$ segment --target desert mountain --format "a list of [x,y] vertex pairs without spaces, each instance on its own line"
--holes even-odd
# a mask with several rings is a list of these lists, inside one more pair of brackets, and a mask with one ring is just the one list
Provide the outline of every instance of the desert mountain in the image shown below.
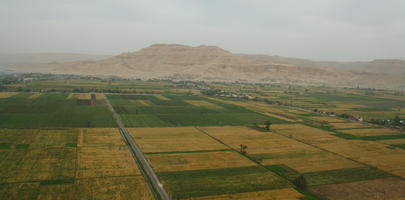
[[[215,46],[201,46],[195,47],[173,44],[156,44],[135,52],[125,53],[112,57],[96,61],[83,61],[45,64],[13,67],[14,70],[28,72],[36,72],[62,74],[71,74],[101,76],[117,76],[127,78],[187,80],[226,81],[241,81],[267,83],[278,83],[302,85],[321,85],[347,87],[365,87],[376,88],[405,89],[405,73],[394,73],[405,69],[404,61],[377,61],[358,63],[318,62],[308,60],[264,55],[248,55],[234,54]],[[390,73],[383,68],[391,68]]]

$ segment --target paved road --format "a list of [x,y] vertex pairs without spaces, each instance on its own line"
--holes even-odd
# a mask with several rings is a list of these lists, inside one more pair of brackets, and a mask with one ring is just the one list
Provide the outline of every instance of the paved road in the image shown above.
[[111,104],[106,95],[103,94],[108,106],[117,122],[119,126],[120,132],[124,140],[128,145],[129,148],[143,175],[151,187],[152,191],[154,194],[156,199],[161,200],[168,200],[170,199],[167,194],[165,190],[157,177],[150,165],[144,156],[138,145],[135,143],[133,139],[128,132],[121,120],[120,117],[115,111]]

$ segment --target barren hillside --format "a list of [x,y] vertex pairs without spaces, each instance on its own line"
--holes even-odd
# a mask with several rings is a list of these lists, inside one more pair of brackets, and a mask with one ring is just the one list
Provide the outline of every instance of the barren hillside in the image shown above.
[[19,71],[32,72],[105,76],[116,76],[128,78],[136,78],[149,79],[154,78],[163,79],[186,80],[231,81],[240,81],[274,83],[284,83],[302,85],[321,85],[347,87],[367,87],[376,88],[405,89],[405,74],[389,72],[380,69],[386,67],[396,69],[403,69],[401,63],[395,62],[395,66],[387,62],[379,62],[368,67],[367,63],[362,63],[362,67],[354,68],[335,62],[316,62],[308,60],[261,55],[246,55],[234,54],[215,46],[201,46],[195,47],[173,44],[156,44],[135,52],[130,52],[98,61],[85,61],[45,64],[15,67],[14,69]]

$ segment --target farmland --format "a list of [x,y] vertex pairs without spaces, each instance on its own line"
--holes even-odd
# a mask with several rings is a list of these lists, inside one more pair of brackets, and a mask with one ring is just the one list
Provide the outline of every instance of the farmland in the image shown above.
[[[38,80],[7,85],[7,91],[0,92],[0,168],[1,172],[0,179],[0,199],[153,199],[153,193],[117,128],[112,112],[108,108],[104,98],[109,100],[167,192],[172,199],[375,199],[404,198],[405,161],[405,133],[395,125],[383,126],[362,122],[356,118],[340,116],[344,112],[365,118],[390,119],[403,116],[404,107],[402,98],[389,91],[375,91],[371,96],[360,90],[348,89],[312,88],[276,87],[244,84],[198,83],[179,83],[167,81],[63,79],[57,80]],[[224,90],[216,95],[207,95],[206,89],[199,88],[199,84],[207,87]]]
[[167,99],[163,100],[152,95],[109,95],[108,97],[116,111],[120,114],[124,122],[127,127],[148,127],[193,126],[206,126],[215,125],[219,126],[228,125],[247,125],[257,123],[262,123],[267,120],[270,120],[274,123],[285,123],[286,121],[261,114],[236,105],[228,104],[201,97],[191,96],[183,96],[165,95]]
[[126,199],[131,198],[150,199],[152,194],[140,173],[125,144],[116,129],[76,129],[69,128],[56,130],[48,129],[1,129],[0,140],[2,144],[8,142],[8,148],[0,149],[1,161],[1,171],[8,171],[0,176],[1,199],[19,199],[23,198],[32,199],[69,199],[78,197],[87,199],[100,198],[111,198]]
[[34,94],[28,93],[20,93],[7,98],[0,98],[0,127],[5,128],[42,128],[47,127],[51,128],[62,127],[113,127],[115,126],[113,118],[111,113],[106,106],[100,105],[89,106],[83,105],[78,105],[76,98],[67,99],[68,94],[43,94],[35,98],[29,98]]

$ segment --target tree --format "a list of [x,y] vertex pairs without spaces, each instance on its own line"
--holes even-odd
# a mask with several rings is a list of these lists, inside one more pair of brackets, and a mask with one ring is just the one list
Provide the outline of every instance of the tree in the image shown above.
[[247,146],[242,144],[240,144],[240,151],[242,154],[246,154],[246,152]]
[[293,183],[298,187],[301,188],[306,188],[307,186],[307,182],[304,176],[302,175],[301,175],[295,179]]
[[270,131],[270,127],[272,123],[268,120],[265,122],[266,126],[265,129],[268,131]]

